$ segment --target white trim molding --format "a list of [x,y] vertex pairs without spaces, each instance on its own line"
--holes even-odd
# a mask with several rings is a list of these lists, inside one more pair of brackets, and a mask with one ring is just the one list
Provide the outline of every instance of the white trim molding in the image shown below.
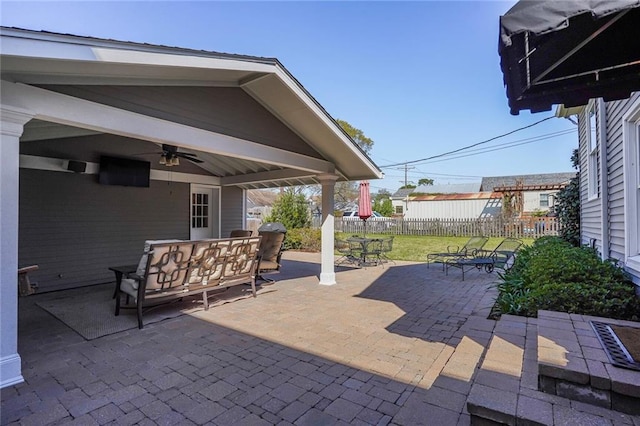
[[623,116],[622,125],[623,129],[624,157],[624,189],[625,211],[625,264],[628,269],[632,269],[636,284],[640,279],[640,99],[637,99]]

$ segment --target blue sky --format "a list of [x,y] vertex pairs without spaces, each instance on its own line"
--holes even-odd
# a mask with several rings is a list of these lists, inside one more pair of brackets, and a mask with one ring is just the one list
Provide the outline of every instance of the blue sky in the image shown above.
[[[463,1],[381,2],[338,1],[312,2],[208,2],[147,1],[133,2],[43,2],[3,0],[0,5],[0,23],[5,26],[231,53],[277,58],[334,118],[344,119],[375,141],[370,156],[385,173],[385,179],[371,182],[373,192],[383,187],[393,192],[404,182],[404,166],[386,166],[430,157],[480,142],[531,124],[553,115],[553,111],[534,114],[523,112],[518,116],[510,116],[497,54],[499,17],[513,5],[515,1]],[[572,171],[570,156],[577,143],[576,127],[566,119],[553,118],[528,129],[480,146],[494,151],[469,156],[410,164],[407,179],[415,183],[422,178],[432,178],[439,184],[478,181],[481,176],[532,174]]]

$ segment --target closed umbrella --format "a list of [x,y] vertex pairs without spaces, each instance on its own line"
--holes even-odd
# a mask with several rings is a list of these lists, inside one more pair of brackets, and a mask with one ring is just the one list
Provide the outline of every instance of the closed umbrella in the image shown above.
[[366,220],[372,216],[371,201],[370,195],[369,182],[365,180],[360,183],[358,215],[364,222],[364,234],[366,237]]

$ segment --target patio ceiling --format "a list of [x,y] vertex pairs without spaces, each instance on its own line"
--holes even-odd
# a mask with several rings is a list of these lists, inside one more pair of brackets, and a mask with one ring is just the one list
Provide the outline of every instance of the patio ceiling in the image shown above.
[[[382,177],[381,171],[365,153],[356,145],[324,109],[276,59],[245,56],[66,35],[9,28],[1,28],[3,43],[1,73],[5,98],[9,99],[13,90],[23,99],[23,93],[51,96],[58,100],[67,99],[47,89],[53,87],[72,86],[199,87],[236,88],[242,90],[287,127],[316,153],[312,156],[299,154],[270,146],[262,141],[251,141],[191,127],[191,132],[205,142],[195,144],[194,137],[171,141],[140,137],[158,144],[169,143],[180,146],[183,151],[196,153],[204,162],[201,167],[221,179],[221,185],[234,185],[246,188],[260,188],[318,183],[316,176],[323,173],[335,173],[343,180],[377,179]],[[71,124],[66,118],[37,116],[27,124],[21,141],[37,140],[104,133],[98,126]],[[72,107],[101,107],[99,103],[79,99]],[[136,137],[121,128],[107,131],[123,136]],[[121,107],[115,113],[127,111]]]
[[528,109],[532,112],[547,111],[555,104],[563,104],[568,107],[585,105],[589,99],[602,97],[606,101],[627,98],[631,92],[640,90],[640,0],[589,0],[577,1],[521,0],[500,19],[499,55],[511,113],[516,116],[522,110]]

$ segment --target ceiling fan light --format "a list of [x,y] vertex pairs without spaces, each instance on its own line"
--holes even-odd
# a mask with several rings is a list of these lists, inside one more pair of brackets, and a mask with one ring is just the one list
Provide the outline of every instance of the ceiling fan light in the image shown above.
[[161,155],[159,162],[160,165],[167,165],[167,159],[165,155],[163,155],[165,154]]
[[180,165],[178,157],[173,157],[171,160],[171,164],[172,166],[176,166]]

